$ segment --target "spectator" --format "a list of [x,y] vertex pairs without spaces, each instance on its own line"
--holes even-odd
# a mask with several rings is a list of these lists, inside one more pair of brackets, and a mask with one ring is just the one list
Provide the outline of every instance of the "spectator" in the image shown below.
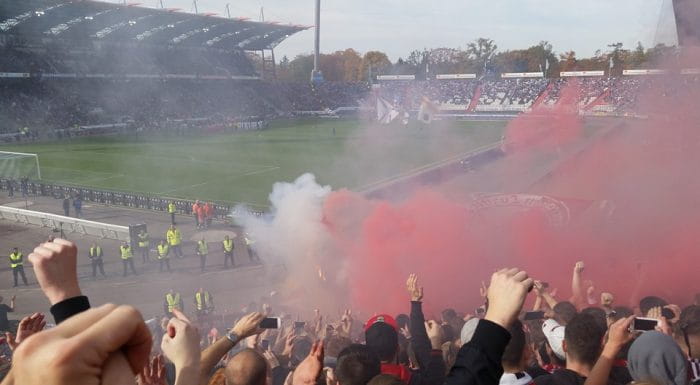
[[531,383],[533,379],[526,371],[530,357],[529,345],[526,340],[526,334],[520,321],[515,320],[509,330],[511,338],[503,353],[501,361],[503,366],[504,373],[499,382],[500,385],[527,385]]
[[552,384],[563,385],[579,385],[583,384],[596,362],[601,352],[603,336],[605,335],[605,330],[601,329],[593,316],[586,314],[577,314],[566,326],[564,332],[565,336],[562,347],[566,357],[566,368],[557,370],[553,374],[539,377],[534,381],[536,385],[548,385]]
[[64,216],[69,217],[70,211],[70,199],[68,195],[65,195],[63,200],[63,204]]
[[16,296],[12,295],[9,306],[3,302],[3,298],[4,297],[0,296],[0,331],[10,331],[10,325],[7,313],[14,312],[15,308],[15,304]]
[[339,385],[364,385],[370,382],[371,379],[379,375],[381,371],[381,364],[379,358],[373,350],[366,346],[354,344],[347,347],[340,352],[334,374]]
[[74,198],[73,205],[74,209],[76,218],[81,218],[82,216],[82,199],[80,195],[78,195]]
[[671,337],[656,331],[644,332],[643,334],[635,340],[630,349],[628,357],[629,359],[629,370],[634,380],[638,382],[649,382],[662,385],[687,385],[689,382],[688,363],[679,346],[675,343]]

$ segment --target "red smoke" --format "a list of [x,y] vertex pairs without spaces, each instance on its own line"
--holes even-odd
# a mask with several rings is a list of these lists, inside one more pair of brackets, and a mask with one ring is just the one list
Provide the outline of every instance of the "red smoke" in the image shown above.
[[[573,265],[579,259],[588,263],[584,278],[595,282],[596,292],[609,291],[615,294],[618,304],[633,306],[641,296],[655,294],[684,305],[700,290],[700,171],[700,114],[696,105],[700,95],[698,82],[688,86],[689,77],[659,79],[659,84],[671,83],[665,88],[652,87],[640,100],[650,119],[598,120],[595,125],[608,125],[611,133],[595,140],[581,152],[563,161],[549,174],[525,189],[503,193],[526,193],[553,197],[564,202],[571,211],[571,220],[564,226],[553,225],[550,216],[541,208],[470,211],[470,201],[449,199],[438,191],[421,189],[402,202],[373,201],[347,191],[331,193],[324,205],[325,222],[336,246],[344,255],[345,277],[353,306],[366,312],[406,312],[408,299],[403,283],[409,273],[418,273],[426,291],[426,302],[433,315],[442,308],[451,307],[467,313],[480,304],[478,289],[496,267],[518,266],[559,289],[559,299],[568,299]],[[488,178],[531,174],[537,154],[557,156],[561,149],[582,134],[581,120],[565,108],[537,110],[537,116],[524,115],[510,123],[506,139],[521,143],[517,150],[526,154],[517,161],[502,160],[507,166]]]

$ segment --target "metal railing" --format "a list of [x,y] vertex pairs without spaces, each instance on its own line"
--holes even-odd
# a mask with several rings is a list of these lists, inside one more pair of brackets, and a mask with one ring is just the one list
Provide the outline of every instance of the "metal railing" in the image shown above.
[[51,229],[66,234],[76,234],[93,236],[108,239],[113,239],[121,241],[130,241],[130,236],[129,227],[103,223],[41,212],[4,206],[0,206],[0,219],[11,221],[25,225],[33,225]]
[[[81,186],[74,186],[38,181],[28,181],[26,188],[26,194],[33,196],[45,196],[63,200],[66,196],[73,197],[80,196],[84,202],[143,209],[166,212],[169,203],[174,201],[178,214],[192,214],[192,207],[195,201],[191,200],[151,195],[143,193],[98,189]],[[220,202],[213,202],[214,217],[223,220],[228,220],[235,211],[235,204]],[[19,181],[8,179],[0,179],[0,190],[9,190],[11,183],[13,187],[14,193],[18,195],[22,193]],[[260,216],[264,214],[264,210],[248,208],[249,213]]]

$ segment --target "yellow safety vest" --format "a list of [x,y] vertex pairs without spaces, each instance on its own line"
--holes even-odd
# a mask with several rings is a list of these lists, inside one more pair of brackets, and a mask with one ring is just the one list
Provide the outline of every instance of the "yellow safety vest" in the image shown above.
[[208,308],[208,306],[210,302],[210,295],[208,291],[204,291],[204,301],[202,301],[202,297],[200,292],[197,292],[195,296],[196,300],[197,310],[203,310],[206,304]]
[[144,234],[139,233],[138,236],[139,240],[138,245],[139,243],[139,247],[144,248],[149,246],[149,235],[148,233],[144,233]]
[[168,258],[168,255],[169,247],[166,243],[165,245],[160,244],[157,246],[158,252],[158,259]]
[[226,252],[230,252],[233,251],[234,246],[233,245],[233,240],[229,239],[230,240],[224,240],[223,243],[224,249]]
[[199,241],[198,242],[198,250],[200,255],[207,255],[208,253],[208,246],[206,242],[201,240]]
[[174,203],[169,203],[168,206],[168,213],[172,213],[171,214],[176,212],[176,207]]
[[23,265],[23,254],[20,252],[16,253],[11,253],[9,257],[11,262],[11,268],[15,268]]
[[93,258],[100,258],[102,255],[102,251],[100,246],[96,246],[98,247],[91,247],[90,250],[90,257]]
[[130,247],[120,246],[121,255],[121,259],[126,260],[127,260],[133,257],[132,252]]
[[174,231],[172,230],[168,230],[166,234],[166,237],[170,246],[178,246],[181,242],[181,233],[179,229],[175,229]]
[[168,312],[172,312],[174,308],[180,310],[179,306],[180,300],[180,294],[176,293],[174,296],[169,293],[167,294],[166,295],[166,299],[168,307]]

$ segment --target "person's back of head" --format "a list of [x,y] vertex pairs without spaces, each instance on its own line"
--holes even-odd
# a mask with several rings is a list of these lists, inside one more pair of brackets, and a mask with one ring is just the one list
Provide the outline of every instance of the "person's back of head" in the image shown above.
[[596,307],[589,307],[582,310],[580,314],[587,314],[593,316],[596,321],[601,329],[606,330],[608,329],[607,322],[607,316],[604,310],[600,308]]
[[502,356],[502,364],[506,373],[515,373],[523,371],[525,369],[527,356],[526,352],[528,347],[526,336],[523,325],[518,319],[512,325],[509,330],[511,338]]
[[352,344],[352,341],[348,338],[343,336],[337,335],[332,335],[327,337],[324,343],[324,348],[325,356],[330,357],[337,358],[342,350]]
[[630,348],[628,356],[628,367],[632,378],[636,381],[643,381],[655,383],[661,385],[686,385],[689,383],[688,370],[688,363],[686,357],[683,353],[680,348],[671,337],[656,331],[643,332],[636,340]]
[[233,356],[228,362],[224,372],[227,385],[266,385],[268,367],[266,359],[259,353],[252,349],[244,349]]
[[663,307],[669,304],[668,302],[661,298],[656,296],[648,296],[641,299],[639,304],[639,308],[642,315],[646,316],[651,309],[657,307]]
[[380,360],[374,350],[365,345],[353,344],[342,350],[338,356],[335,372],[335,376],[339,385],[365,385],[381,373],[381,365]]
[[577,313],[576,307],[570,302],[566,301],[563,301],[556,304],[553,309],[552,309],[555,315],[555,319],[560,325],[565,326],[571,321]]
[[700,359],[700,306],[692,305],[685,308],[681,313],[680,318],[674,327],[674,335],[678,343],[687,353],[690,358],[696,359]]
[[630,316],[634,315],[634,311],[630,308],[625,306],[617,306],[612,309],[614,311],[609,315],[610,321],[615,322],[621,319],[630,317]]
[[605,330],[601,329],[596,320],[591,314],[578,314],[568,323],[565,329],[564,344],[564,349],[566,353],[567,367],[573,364],[580,364],[592,367],[596,362],[602,350],[602,340],[605,334]]
[[381,374],[376,376],[369,381],[367,385],[405,385],[405,383],[396,377],[392,375],[386,374]]
[[398,349],[398,333],[394,327],[384,322],[379,322],[372,325],[365,331],[366,345],[374,351],[382,362],[393,362],[396,356]]

